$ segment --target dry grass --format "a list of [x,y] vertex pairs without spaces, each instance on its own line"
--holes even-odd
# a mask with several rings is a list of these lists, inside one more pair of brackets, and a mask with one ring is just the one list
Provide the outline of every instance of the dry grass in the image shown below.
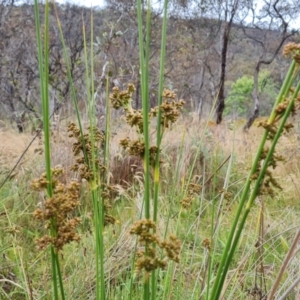
[[[22,154],[25,150],[32,139],[32,136],[28,134],[19,134],[14,131],[6,129],[5,131],[0,131],[0,173],[5,174],[15,165]],[[17,175],[20,171],[23,175],[27,168],[30,168],[34,166],[33,162],[39,157],[39,153],[38,149],[40,149],[39,141],[37,139],[33,144],[23,158],[17,169],[15,171],[14,175]]]
[[[165,133],[162,145],[163,162],[162,167],[162,172],[169,170],[173,171],[181,148],[182,152],[179,169],[180,178],[184,178],[197,153],[199,157],[196,162],[195,174],[202,175],[204,160],[208,163],[212,153],[218,151],[224,158],[234,153],[236,165],[241,173],[246,175],[256,151],[263,129],[253,126],[248,133],[243,132],[243,120],[236,123],[234,130],[230,129],[231,125],[225,122],[218,127],[212,122],[197,121],[190,118],[181,119],[173,128]],[[120,128],[113,131],[110,147],[111,162],[110,167],[111,183],[129,187],[133,183],[134,179],[141,180],[142,176],[142,163],[140,158],[127,156],[119,145],[119,141],[127,137],[131,138],[135,136],[134,130],[127,125],[118,123],[116,128]],[[277,152],[286,157],[286,162],[276,169],[276,176],[280,177],[280,181],[284,188],[284,192],[290,199],[294,198],[299,194],[300,160],[300,146],[297,131],[283,136],[278,145]],[[7,171],[13,167],[33,137],[28,134],[19,134],[14,131],[5,129],[5,131],[0,131],[0,163],[2,172]],[[52,165],[62,165],[67,168],[73,164],[74,160],[70,151],[73,142],[68,137],[65,128],[61,128],[52,133]],[[42,163],[36,163],[40,161],[40,140],[38,140],[29,148],[18,169],[40,166],[42,169]],[[71,173],[65,176],[75,177]],[[211,171],[207,169],[207,177]],[[152,131],[152,138],[156,132]],[[151,143],[155,143],[154,137]]]
[[[194,175],[207,178],[214,173],[213,161],[215,156],[218,166],[230,154],[234,154],[234,165],[231,176],[231,184],[241,179],[237,185],[241,187],[250,167],[263,131],[253,125],[248,134],[242,131],[243,124],[235,124],[233,131],[227,123],[217,126],[213,123],[199,122],[183,118],[165,134],[162,146],[162,156],[163,162],[161,168],[163,188],[160,200],[161,213],[165,213],[169,204],[170,191],[168,188],[173,178],[176,165],[179,160],[179,185],[186,179],[197,152],[200,156],[196,161]],[[127,278],[131,269],[131,258],[134,248],[134,238],[128,234],[132,223],[139,218],[142,202],[142,189],[143,183],[142,164],[139,158],[127,156],[119,145],[119,140],[135,136],[134,130],[121,122],[113,125],[110,149],[111,161],[110,166],[111,183],[118,185],[120,202],[113,209],[113,214],[118,216],[120,223],[116,226],[107,230],[105,239],[108,246],[106,254],[107,259],[106,268],[107,282],[114,288]],[[275,172],[276,177],[283,187],[283,191],[277,191],[275,199],[264,199],[264,241],[266,249],[264,256],[265,276],[270,283],[276,274],[276,267],[285,253],[282,249],[285,241],[289,242],[295,232],[299,214],[300,148],[296,130],[282,137],[277,149],[278,153],[285,156],[286,162],[279,165]],[[182,283],[192,286],[197,279],[201,286],[201,277],[200,270],[202,262],[197,261],[198,255],[204,255],[205,251],[201,245],[203,239],[208,236],[202,224],[198,229],[197,222],[204,222],[209,216],[199,213],[182,220],[181,236],[184,241],[185,250],[183,263],[179,267],[177,276],[182,276]],[[229,274],[233,279],[228,282],[234,299],[240,292],[241,283],[246,286],[251,285],[258,271],[256,242],[258,238],[257,226],[261,203],[259,199],[254,207],[246,229],[243,244],[248,245],[237,259],[237,269]],[[83,219],[83,238],[80,246],[69,246],[66,252],[66,269],[79,268],[75,275],[70,271],[70,279],[76,287],[77,276],[85,278],[82,282],[83,288],[93,293],[93,263],[85,254],[93,251],[93,245],[90,241],[90,235],[86,229],[90,230],[92,221],[91,212],[81,211]],[[2,170],[11,168],[31,140],[32,136],[7,130],[0,132],[0,161]],[[68,139],[66,129],[62,127],[52,134],[52,157],[53,165],[62,165],[67,170],[74,160],[71,154],[72,140]],[[38,140],[29,150],[18,169],[20,174],[24,174],[25,170],[31,170],[25,180],[29,181],[44,172],[43,155],[34,152],[39,146]],[[14,210],[10,212],[9,205],[5,204],[12,219],[16,216],[16,225],[34,231],[33,225],[23,220],[24,216]],[[297,254],[287,271],[286,279],[287,283],[295,280],[300,261]],[[224,181],[226,165],[217,173],[221,187]],[[234,212],[236,203],[234,199],[227,205],[228,212]],[[171,205],[177,212],[180,206],[178,196]],[[175,219],[170,219],[169,232],[173,231],[176,226]],[[165,228],[165,217],[160,217],[159,229]],[[65,174],[66,179],[77,177],[70,172]],[[195,230],[200,233],[197,241],[192,237]],[[203,211],[211,206],[208,200],[203,207]],[[224,224],[230,224],[230,213],[227,220],[223,220]],[[74,247],[79,248],[78,255],[74,256]],[[84,202],[88,197],[88,192],[82,196]],[[81,270],[79,262],[83,259],[84,263]],[[39,286],[35,284],[34,289],[39,290]],[[247,299],[254,299],[250,294]]]

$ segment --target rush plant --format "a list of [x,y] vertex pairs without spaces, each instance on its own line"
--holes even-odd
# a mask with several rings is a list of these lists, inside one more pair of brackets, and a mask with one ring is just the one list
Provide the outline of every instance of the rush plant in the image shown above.
[[275,149],[280,137],[285,132],[287,132],[294,126],[288,122],[288,117],[299,109],[300,105],[299,101],[300,81],[296,82],[299,75],[299,54],[300,46],[293,43],[285,46],[284,50],[284,54],[293,56],[293,60],[269,118],[259,124],[265,129],[265,131],[260,144],[245,185],[236,214],[236,216],[231,226],[231,230],[218,267],[218,271],[211,290],[208,299],[215,300],[219,299],[225,282],[228,271],[246,222],[248,216],[255,199],[260,195],[266,194],[269,195],[274,195],[274,189],[278,189],[282,188],[272,175],[272,169],[275,169],[279,161],[282,161],[284,158],[276,154]]

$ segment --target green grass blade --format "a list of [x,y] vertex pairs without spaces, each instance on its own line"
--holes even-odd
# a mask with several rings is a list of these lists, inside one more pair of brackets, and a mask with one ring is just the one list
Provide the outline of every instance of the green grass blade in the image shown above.
[[[70,63],[67,52],[67,48],[65,43],[65,39],[63,33],[62,28],[57,9],[55,2],[53,2],[53,5],[57,23],[58,28],[61,42],[62,44],[63,55],[67,70],[67,74],[68,80],[70,84],[71,95],[72,97],[76,115],[77,120],[83,145],[84,151],[83,151],[86,163],[89,164],[85,147],[85,143],[83,137],[83,130],[80,113],[79,111],[78,104],[75,87],[71,72]],[[85,34],[84,36],[85,31],[84,26],[84,20],[83,23],[83,31],[84,41],[85,39]]]
[[[160,107],[162,103],[162,96],[164,84],[164,70],[165,64],[166,42],[167,18],[168,0],[164,0],[164,11],[162,31],[161,45],[160,66],[159,79],[158,98],[157,105],[158,107],[156,135],[156,146],[158,150],[157,152],[154,170],[154,188],[153,211],[153,219],[155,223],[157,220],[158,204],[160,180],[160,147],[163,133],[161,123],[161,109]],[[153,271],[152,274],[152,282],[151,284],[152,288],[152,292],[151,296],[152,300],[156,300],[157,282],[157,272]]]
[[[51,198],[53,194],[52,187],[51,160],[50,138],[49,109],[49,67],[48,69],[49,61],[49,55],[48,51],[49,43],[49,2],[46,0],[45,7],[45,22],[44,26],[45,30],[44,35],[44,47],[42,43],[38,2],[39,1],[35,0],[34,11],[35,9],[35,16],[36,34],[38,50],[38,59],[40,78],[40,85],[42,102],[43,118],[44,143],[45,157],[47,183],[47,196]],[[58,284],[60,288],[61,299],[65,299],[62,277],[59,266],[59,258],[52,245],[50,246],[51,256],[52,280],[55,299],[59,299],[58,292]],[[50,231],[52,237],[56,237],[56,220],[52,219]],[[58,276],[59,283],[56,281]],[[44,55],[42,54],[44,49]]]
[[[150,0],[148,0],[147,5],[146,30],[146,45],[144,46],[143,22],[142,17],[143,10],[141,0],[138,0],[137,4],[138,20],[139,51],[140,62],[141,84],[142,103],[143,119],[143,133],[145,149],[144,152],[144,201],[145,205],[144,206],[145,218],[150,220],[150,172],[149,137],[149,122],[148,118],[149,106],[149,97],[148,92],[149,84],[148,79],[149,81],[149,63],[150,41],[151,9],[150,4]],[[150,290],[149,279],[145,278],[144,283],[144,300],[150,300]]]

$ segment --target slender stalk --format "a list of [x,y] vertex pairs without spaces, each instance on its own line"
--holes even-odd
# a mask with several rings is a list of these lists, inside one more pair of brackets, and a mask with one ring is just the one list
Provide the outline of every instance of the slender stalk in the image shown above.
[[[78,104],[74,82],[72,76],[69,59],[67,52],[67,48],[66,46],[64,37],[61,24],[58,13],[56,3],[52,0],[52,2],[54,9],[55,14],[58,28],[61,42],[62,43],[62,47],[65,65],[66,65],[67,73],[68,80],[70,84],[70,89],[73,102],[80,131],[81,137],[83,137],[83,130],[82,125]],[[84,148],[84,154],[87,162],[86,151]],[[83,23],[83,32],[85,35],[84,21]],[[83,143],[84,145],[84,139],[82,139]],[[85,41],[85,37],[84,35],[84,39]]]
[[85,45],[85,54],[86,76],[86,82],[88,98],[88,112],[90,124],[90,136],[92,149],[91,150],[92,157],[90,162],[93,174],[93,179],[90,183],[90,188],[92,192],[92,198],[94,210],[94,223],[96,247],[96,299],[106,300],[105,290],[104,265],[104,244],[103,240],[104,220],[104,213],[103,200],[101,196],[101,177],[99,168],[96,165],[96,155],[94,129],[96,128],[95,96],[94,75],[94,64],[93,59],[94,55],[93,40],[94,33],[93,30],[93,15],[91,12],[91,46],[90,50],[91,64],[88,64],[86,42]]
[[[269,293],[267,300],[273,300],[274,296],[279,285],[281,279],[288,264],[291,259],[295,249],[297,245],[300,238],[300,229],[299,229],[296,234],[288,252],[280,269],[277,276],[275,281]],[[283,296],[280,298],[285,299]]]
[[[48,88],[49,80],[49,72],[48,68],[49,62],[49,53],[48,49],[49,41],[49,1],[46,1],[45,6],[45,22],[44,26],[45,30],[44,37],[44,56],[42,53],[42,46],[41,39],[39,14],[38,9],[38,4],[35,0],[35,10],[36,30],[38,46],[39,67],[40,75],[40,83],[42,99],[43,118],[44,138],[45,158],[46,170],[46,174],[48,183],[47,188],[47,196],[51,198],[53,194],[52,187],[51,160],[50,138],[49,109],[49,86]],[[58,255],[55,250],[52,244],[50,248],[51,255],[52,277],[54,292],[54,298],[58,300],[58,287],[57,276],[58,278],[61,298],[64,300],[65,299],[64,292],[62,276],[60,269],[60,265]],[[51,225],[50,232],[52,237],[56,237],[57,234],[56,221],[54,218],[51,221]]]
[[48,183],[47,187],[48,197],[52,197],[52,185],[51,164],[50,141],[50,135],[49,112],[49,98],[48,85],[49,75],[48,71],[49,59],[48,53],[49,37],[49,4],[48,0],[46,0],[45,7],[45,22],[44,27],[45,25],[44,42],[44,59],[41,59],[41,61],[45,66],[39,70],[41,71],[40,76],[41,83],[43,87],[42,92],[42,103],[43,119],[44,139],[45,157],[46,171]]
[[[299,283],[300,281],[300,275],[289,287],[285,292],[280,298],[277,299],[279,300],[283,300],[287,299],[288,296],[294,289]],[[272,299],[271,297],[270,299]]]
[[[150,184],[149,177],[150,179],[149,160],[149,144],[148,111],[149,107],[148,100],[148,73],[148,63],[147,58],[149,58],[149,50],[144,45],[143,25],[142,16],[142,5],[141,0],[138,0],[137,13],[138,11],[138,21],[139,43],[140,69],[141,77],[142,107],[143,105],[143,127],[145,148],[144,159],[145,186],[145,196],[144,194],[145,202],[145,216],[148,220],[150,217]],[[148,20],[148,12],[147,14],[147,28],[146,30],[147,34],[150,34],[150,24]],[[147,44],[149,44],[149,38],[147,38]]]
[[[160,68],[159,79],[158,98],[157,105],[158,103],[157,124],[157,136],[156,145],[157,149],[160,149],[161,142],[163,134],[161,123],[161,109],[160,107],[162,103],[162,97],[164,82],[164,68],[165,64],[166,44],[167,17],[168,0],[164,0],[164,11],[162,31],[161,45]],[[153,220],[156,221],[157,219],[158,204],[159,186],[159,180],[160,176],[159,169],[160,153],[158,150],[156,157],[155,167],[154,174],[154,203]]]
[[[215,196],[216,184],[217,168],[218,168],[216,160],[218,156],[218,149],[217,147],[215,155],[215,159],[213,163],[214,167],[214,171],[212,189],[211,196],[213,200],[212,201],[211,206],[212,204],[211,221],[211,228],[210,237],[211,245],[213,245],[214,229],[215,229],[213,225],[215,222],[215,206],[216,194]],[[211,273],[213,265],[213,259],[211,251],[209,249],[208,253],[207,270],[207,282],[206,291],[207,289],[206,299],[208,299],[209,292],[210,288],[210,284],[209,284],[211,277]]]
[[144,91],[143,96],[142,102],[143,116],[143,126],[145,149],[144,158],[144,162],[145,184],[145,217],[150,220],[150,160],[150,156],[149,149],[150,145],[149,138],[149,120],[148,116],[149,108],[149,67],[150,45],[150,33],[151,13],[150,0],[148,0],[148,5],[146,23],[146,35],[145,56],[143,69],[146,71],[142,72],[144,79],[142,83],[142,90]]
[[95,249],[96,255],[96,299],[105,299],[104,274],[104,270],[101,264],[103,265],[103,253],[101,256],[101,251],[103,251],[103,242],[101,243],[103,239],[102,231],[103,229],[103,219],[103,215],[101,207],[102,203],[100,196],[100,174],[96,165],[96,153],[94,132],[96,116],[95,115],[95,108],[93,92],[94,91],[93,74],[93,45],[92,41],[93,35],[93,16],[91,13],[91,68],[89,67],[87,49],[85,24],[83,23],[84,58],[85,59],[86,81],[88,107],[88,111],[90,123],[91,154],[91,159],[88,157],[83,136],[83,131],[76,97],[76,93],[72,79],[72,73],[71,75],[66,49],[62,32],[57,12],[56,13],[57,20],[59,27],[61,40],[63,45],[64,55],[66,63],[68,76],[71,86],[72,95],[79,125],[85,161],[88,167],[92,169],[94,179],[89,182],[92,193],[92,200],[94,211],[94,219],[95,237],[96,245]]
[[[138,239],[136,239],[133,253],[132,263],[131,265],[130,288],[129,300],[132,300],[133,298],[133,287],[134,277],[133,275],[135,271],[134,268],[135,261],[137,252],[138,244]],[[139,218],[141,219],[142,217],[143,209],[144,205],[144,201],[143,200],[142,205]]]
[[[109,170],[110,154],[109,150],[110,142],[110,127],[111,113],[110,109],[111,109],[109,98],[109,78],[107,75],[106,80],[106,107],[105,111],[106,111],[105,117],[106,115],[105,124],[105,139],[104,158],[104,165],[106,168],[106,170]],[[107,176],[107,184],[109,184],[109,182],[110,176]]]
[[[49,94],[48,90],[49,76],[49,71],[48,67],[49,63],[49,55],[48,51],[49,41],[49,2],[46,0],[45,7],[45,21],[44,26],[45,30],[44,35],[44,48],[42,42],[40,28],[39,8],[37,0],[35,0],[34,5],[35,17],[36,33],[38,53],[38,61],[40,77],[40,85],[42,102],[43,120],[44,143],[44,147],[46,170],[46,175],[48,183],[47,186],[47,197],[52,197],[53,193],[52,186],[51,161],[50,138],[49,109]],[[59,261],[58,256],[51,244],[50,248],[51,258],[52,279],[54,294],[54,299],[59,299],[57,278],[58,276],[61,297],[65,300],[62,277],[59,266]],[[53,217],[51,221],[50,233],[52,237],[55,237],[57,233],[56,226],[56,221]]]
[[58,276],[61,295],[62,300],[66,300],[65,299],[64,287],[61,274],[60,263],[58,255],[58,253],[55,253],[56,268],[57,270]]
[[[172,182],[172,186],[175,187],[171,189],[171,192],[170,199],[175,199],[176,190],[175,188],[178,180],[180,163],[182,160],[183,150],[185,138],[185,132],[184,134],[181,143],[179,155],[178,154],[177,161],[175,171],[175,173]],[[170,281],[172,270],[170,271],[171,267],[173,269],[174,264],[172,262],[171,264],[172,267],[168,266],[164,282],[164,291],[162,299],[166,299],[169,286],[170,286]],[[170,207],[166,223],[164,234],[164,238],[166,237],[169,225],[170,220],[172,216],[170,215],[174,212],[173,211]]]
[[[144,204],[145,202],[144,210],[146,219],[150,219],[150,168],[149,145],[149,122],[148,118],[149,104],[148,94],[149,84],[149,63],[150,41],[150,33],[151,13],[150,0],[148,0],[148,4],[146,22],[146,44],[144,47],[143,22],[142,17],[143,9],[141,0],[138,0],[137,4],[138,22],[139,48],[140,63],[141,83],[142,100],[143,120],[143,130],[145,150],[144,151]],[[149,278],[145,276],[144,283],[144,300],[150,300],[150,291]],[[147,254],[147,245],[145,250]]]
[[50,248],[51,254],[51,262],[52,274],[52,278],[54,293],[54,299],[57,300],[59,299],[58,292],[57,276],[56,263],[56,254],[53,246],[51,244]]
[[272,110],[270,117],[268,121],[270,124],[273,123],[274,120],[276,116],[276,112],[275,110],[278,104],[283,101],[283,100],[286,96],[289,90],[297,76],[298,72],[295,72],[296,66],[296,62],[293,60],[290,66],[286,77],[283,83],[283,85],[280,91]]
[[[157,221],[158,203],[160,180],[160,147],[163,134],[161,123],[161,111],[162,97],[164,81],[164,68],[165,64],[166,42],[167,18],[168,0],[164,0],[164,11],[162,32],[161,43],[160,69],[159,76],[158,100],[157,103],[158,108],[157,121],[157,135],[156,146],[158,150],[157,152],[155,164],[154,169],[154,190],[153,211],[153,221],[155,222]],[[157,272],[154,270],[152,273],[151,291],[152,289],[151,298],[152,300],[156,300],[157,282]]]

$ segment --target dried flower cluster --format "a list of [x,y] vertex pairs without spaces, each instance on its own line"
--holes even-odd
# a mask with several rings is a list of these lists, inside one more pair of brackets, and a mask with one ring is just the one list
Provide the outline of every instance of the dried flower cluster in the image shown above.
[[[120,145],[124,148],[123,149],[128,151],[129,155],[136,156],[138,156],[142,158],[144,157],[145,149],[145,143],[138,140],[134,140],[132,141],[128,138],[127,138],[120,141]],[[152,146],[149,148],[150,164],[153,165],[154,165],[158,149],[156,146]]]
[[[266,129],[268,132],[268,138],[269,140],[273,140],[278,130],[278,126],[277,125],[280,120],[281,119],[290,103],[291,99],[289,97],[283,101],[279,103],[275,109],[276,116],[272,122],[270,122],[267,120],[261,121],[258,123],[258,127],[262,127]],[[298,95],[295,100],[293,104],[293,106],[291,112],[292,115],[295,115],[298,109],[299,111],[300,107],[300,95]],[[291,123],[286,122],[284,126],[284,131],[287,133],[295,126]],[[292,95],[294,91],[292,89],[289,96],[293,96]]]
[[112,92],[109,97],[113,107],[116,109],[118,109],[122,106],[125,110],[131,108],[132,96],[132,95],[135,90],[135,88],[133,84],[128,84],[128,86],[127,90],[121,91],[120,91],[118,87],[114,87]]
[[[94,173],[92,165],[92,151],[96,152],[95,153],[95,158],[96,172],[102,173],[105,172],[105,167],[101,163],[98,157],[102,150],[104,145],[105,139],[104,133],[97,128],[93,128],[94,147],[92,147],[92,140],[90,132],[83,135],[83,142],[81,136],[80,131],[74,123],[70,123],[68,126],[69,137],[77,139],[73,144],[73,152],[75,157],[77,157],[75,165],[71,167],[72,171],[79,172],[80,177],[86,180],[91,184],[93,184],[94,178]],[[115,224],[116,221],[114,217],[108,214],[108,212],[111,207],[110,202],[112,195],[113,187],[103,183],[101,185],[102,197],[104,212],[104,226],[110,224]]]
[[185,209],[189,208],[192,204],[195,198],[195,197],[199,196],[199,194],[202,188],[202,186],[198,184],[192,183],[191,182],[188,186],[187,191],[187,196],[180,202],[183,208]]
[[[139,243],[143,249],[137,253],[136,267],[138,271],[145,270],[147,275],[153,270],[166,267],[168,259],[179,262],[180,242],[175,236],[170,236],[168,240],[161,240],[156,233],[156,223],[147,219],[136,222],[129,233],[139,235]],[[133,84],[129,84],[126,90],[120,92],[119,88],[114,88],[110,96],[110,101],[115,109],[123,108],[125,113],[126,121],[130,126],[135,128],[138,135],[138,139],[134,140],[127,138],[120,141],[120,145],[131,155],[140,157],[143,159],[145,155],[145,143],[143,135],[144,127],[144,120],[143,111],[132,109],[132,98],[135,88]],[[184,104],[184,100],[176,101],[176,94],[172,91],[166,89],[163,93],[163,104],[159,107],[152,108],[148,114],[149,121],[160,113],[162,128],[169,128],[171,123],[177,122],[180,112]],[[149,160],[152,167],[154,166],[157,155],[160,150],[155,146],[149,146]],[[165,255],[161,256],[157,250],[164,250]]]
[[291,42],[293,43],[288,43],[283,49],[283,55],[286,56],[292,56],[297,63],[300,63],[300,53],[299,55],[300,48],[300,44],[298,44]]
[[[116,86],[110,96],[110,100],[112,105],[115,109],[123,108],[125,112],[126,121],[131,127],[135,127],[137,132],[139,135],[143,134],[143,115],[141,110],[134,110],[132,107],[132,95],[135,90],[134,84],[128,84],[128,88],[124,91],[120,91]],[[184,104],[185,104],[184,100],[176,101],[176,94],[172,91],[166,89],[163,93],[163,97],[164,103],[160,106],[161,114],[161,123],[164,128],[169,128],[171,123],[176,122],[180,114],[180,109],[182,109]],[[127,138],[120,141],[121,146],[132,156],[138,156],[142,158],[144,157],[145,149],[145,144],[141,136],[136,140],[131,140]],[[160,150],[154,146],[149,147],[150,157],[150,164],[154,165],[157,153]],[[157,116],[160,108],[156,107],[151,109],[149,113],[149,119]]]
[[[37,219],[45,223],[45,228],[50,229],[53,234],[51,236],[46,235],[41,238],[37,239],[38,246],[42,249],[46,248],[51,243],[57,251],[62,250],[63,246],[73,241],[79,241],[80,237],[76,232],[76,228],[80,222],[79,218],[71,216],[80,204],[79,199],[79,192],[80,186],[77,181],[73,181],[67,186],[59,181],[59,176],[63,173],[63,169],[59,168],[52,169],[52,197],[46,198],[41,204],[39,208],[34,211],[33,216]],[[33,181],[32,184],[32,188],[38,191],[42,191],[47,188],[48,182],[46,178],[46,174],[43,174],[40,178]]]
[[110,224],[112,224],[112,225],[116,223],[116,219],[112,216],[108,214],[108,211],[112,208],[111,204],[111,200],[116,191],[114,187],[106,184],[102,184],[102,190],[101,188],[102,194],[101,192],[102,197],[104,214],[104,226],[106,226]]
[[123,149],[127,150],[129,154],[135,156],[139,156],[143,157],[144,156],[145,148],[145,143],[137,140],[132,141],[128,138],[127,138],[120,141],[120,145],[124,148]]
[[207,249],[209,252],[211,249],[211,244],[210,240],[206,238],[206,240],[205,238],[202,242],[203,247]]
[[[267,120],[259,122],[258,126],[264,127],[268,134],[267,138],[270,140],[273,140],[278,131],[278,124],[281,119],[285,113],[288,107],[291,103],[293,96],[295,92],[294,88],[291,88],[289,93],[283,101],[279,103],[275,109],[275,117],[271,122]],[[268,164],[268,168],[265,173],[265,177],[260,187],[259,194],[265,195],[275,196],[274,188],[282,189],[280,185],[274,177],[270,169],[270,168],[274,169],[277,167],[277,163],[285,160],[283,156],[273,153],[272,157],[269,160]],[[290,43],[284,47],[283,53],[285,56],[292,55],[296,63],[300,65],[300,44]],[[261,166],[263,162],[266,158],[269,152],[269,148],[265,147],[262,152],[260,158],[261,163],[254,174],[251,177],[252,180],[257,180],[260,172]],[[292,104],[291,115],[295,115],[300,108],[300,92],[295,99]],[[284,126],[284,132],[287,133],[295,126],[291,123],[286,122]]]
[[[145,270],[147,274],[158,268],[164,269],[167,265],[168,259],[179,263],[180,259],[179,257],[181,246],[181,244],[177,237],[173,235],[169,236],[169,239],[165,240],[160,239],[155,232],[156,230],[156,226],[155,222],[147,219],[143,219],[135,223],[130,232],[131,234],[135,234],[139,236],[139,243],[143,249],[143,250],[138,251],[137,256],[136,267],[137,271]],[[165,255],[161,256],[158,252],[159,248],[160,249],[164,250]]]
[[[260,188],[259,193],[261,195],[269,195],[273,197],[275,195],[274,188],[280,189],[281,190],[282,189],[280,185],[276,179],[274,178],[273,173],[269,170],[271,169],[267,169],[265,173],[265,176]],[[275,152],[269,161],[268,166],[274,169],[277,167],[277,163],[285,160],[283,156],[279,155]],[[267,156],[269,151],[269,147],[265,147],[262,152],[260,157],[261,163]],[[257,180],[260,172],[261,166],[259,166],[256,171],[251,177],[251,180]]]
[[90,134],[90,132],[83,135],[82,139],[79,128],[74,123],[70,123],[68,126],[69,137],[75,138],[77,140],[73,144],[73,150],[72,148],[73,153],[76,158],[76,162],[74,166],[70,169],[79,173],[80,177],[85,179],[90,182],[94,179],[92,163],[92,151],[94,151],[96,156],[95,163],[97,170],[103,170],[105,169],[98,158],[98,154],[101,150],[104,143],[105,138],[103,133],[97,128],[93,128],[93,139],[94,147],[92,147],[92,140]]
[[142,111],[140,110],[135,110],[131,109],[126,112],[126,120],[127,124],[128,124],[132,127],[136,126],[138,133],[142,134],[143,132],[143,118]]
[[[164,129],[165,128],[169,128],[171,123],[175,123],[177,121],[180,114],[180,111],[183,107],[185,103],[186,102],[182,99],[176,102],[176,94],[172,91],[165,89],[163,92],[163,102],[161,106],[160,105],[161,115],[161,123]],[[157,116],[159,108],[157,107],[151,109],[149,117],[153,117]]]
[[300,110],[300,94],[299,92],[295,100],[294,105],[294,111],[292,111],[293,115],[296,114],[294,113]]

